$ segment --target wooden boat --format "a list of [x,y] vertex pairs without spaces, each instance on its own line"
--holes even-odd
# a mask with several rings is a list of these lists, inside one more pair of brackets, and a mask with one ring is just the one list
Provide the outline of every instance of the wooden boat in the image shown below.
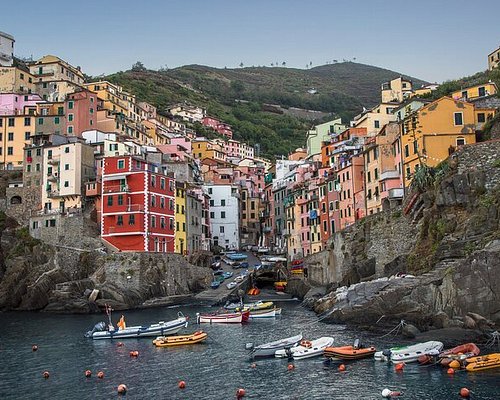
[[218,323],[239,323],[246,322],[249,317],[249,310],[244,312],[230,313],[221,313],[203,314],[197,313],[197,324],[204,323],[211,323],[209,324]]
[[324,357],[345,360],[353,360],[371,357],[376,351],[376,347],[369,347],[365,348],[351,345],[352,346],[330,347],[326,347],[324,350]]
[[439,361],[441,365],[447,367],[451,361],[456,360],[460,362],[470,358],[478,356],[480,353],[480,349],[473,343],[467,343],[444,351],[440,353],[438,357],[441,360]]
[[157,347],[169,347],[174,346],[194,344],[199,343],[205,340],[209,335],[205,332],[201,331],[197,331],[192,334],[188,335],[169,336],[159,337],[153,340],[153,344]]
[[111,323],[111,317],[109,313],[110,322],[107,327],[104,322],[97,323],[93,329],[85,334],[85,337],[95,339],[93,340],[106,339],[117,339],[134,338],[171,335],[175,334],[188,325],[187,318],[179,311],[177,319],[167,322],[161,321],[156,324],[126,327],[123,315],[119,325],[119,329],[115,329]]
[[276,351],[281,350],[286,348],[290,348],[302,340],[302,334],[301,334],[287,338],[282,339],[272,342],[267,343],[257,346],[253,346],[253,344],[247,345],[247,348],[251,350],[251,357],[272,357],[275,355]]
[[273,307],[274,303],[272,302],[268,302],[256,301],[258,302],[248,303],[244,303],[243,305],[240,303],[231,303],[223,307],[229,310],[235,310],[243,308],[245,310],[253,311],[267,309]]
[[270,318],[274,318],[278,315],[281,315],[281,308],[275,308],[271,309],[253,311],[250,311],[250,314],[249,318],[251,319]]
[[275,358],[292,358],[296,360],[314,357],[323,355],[324,349],[332,345],[335,340],[331,337],[321,337],[311,341],[306,340],[302,340],[297,346],[292,347],[288,349],[282,349],[275,352]]
[[500,353],[493,353],[485,355],[469,358],[466,361],[467,365],[466,370],[470,372],[475,372],[487,370],[496,368],[500,368]]
[[374,354],[376,360],[399,362],[413,362],[417,361],[419,357],[425,355],[436,356],[443,350],[443,343],[436,341],[427,341],[429,342],[418,343],[413,345],[400,347],[395,347],[390,349],[377,352]]

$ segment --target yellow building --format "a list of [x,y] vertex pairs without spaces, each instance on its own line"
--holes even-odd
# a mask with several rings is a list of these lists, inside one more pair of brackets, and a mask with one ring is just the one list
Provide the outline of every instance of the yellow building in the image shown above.
[[468,100],[477,98],[496,94],[498,90],[497,89],[496,84],[492,82],[488,82],[488,83],[477,85],[457,91],[452,93],[451,97],[456,100]]
[[381,99],[382,103],[387,103],[394,102],[399,103],[403,102],[406,98],[410,97],[412,93],[412,82],[406,79],[400,77],[387,82],[383,83],[381,87]]
[[128,117],[128,94],[125,93],[120,86],[111,83],[107,81],[102,81],[98,82],[89,83],[84,85],[87,89],[97,94],[98,98],[103,101],[102,107],[107,110],[111,111],[115,113],[120,113]]
[[353,121],[351,121],[351,126],[357,128],[366,128],[368,137],[373,137],[388,123],[396,120],[396,115],[392,113],[399,105],[399,103],[382,103],[369,110],[367,110],[355,117]]
[[193,140],[192,145],[192,149],[193,157],[198,159],[203,160],[207,158],[222,161],[226,161],[226,156],[221,145],[212,141],[205,139],[201,138]]
[[[23,168],[24,147],[31,142],[30,138],[35,132],[35,115],[19,115],[17,116],[0,116],[0,170],[6,170],[19,169]],[[34,167],[40,169],[42,167],[39,165]]]
[[184,254],[187,250],[187,239],[186,216],[186,183],[176,181],[176,197],[175,201],[176,205],[175,214],[176,227],[175,232],[175,252],[180,254]]
[[0,93],[35,93],[34,76],[27,70],[22,69],[15,67],[0,67]]
[[443,97],[433,102],[428,104],[406,117],[403,123],[403,134],[401,140],[405,186],[409,185],[413,175],[418,169],[421,163],[433,167],[447,158],[461,145],[475,143],[475,114],[474,105],[466,102],[455,100],[449,97]]

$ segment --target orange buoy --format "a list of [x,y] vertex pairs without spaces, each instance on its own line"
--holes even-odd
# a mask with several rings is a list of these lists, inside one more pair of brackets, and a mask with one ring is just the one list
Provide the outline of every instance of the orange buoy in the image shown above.
[[38,346],[37,345],[33,345],[32,347],[32,351],[34,352],[38,350]]
[[288,371],[291,371],[295,369],[295,368],[294,364],[288,364],[288,368],[287,366]]
[[122,342],[118,342],[117,345],[117,347],[123,347],[124,345],[124,343]]
[[104,373],[103,371],[99,371],[97,374],[97,376],[99,379],[103,379],[104,377]]
[[186,386],[186,385],[185,381],[181,380],[178,384],[178,386],[180,389],[184,389]]
[[119,384],[117,390],[118,394],[124,395],[124,393],[125,395],[128,389],[126,385],[124,384]]
[[344,372],[346,369],[346,368],[344,364],[340,364],[338,367],[338,371],[340,372]]
[[249,366],[252,368],[256,368],[257,366],[257,364],[255,363],[253,363]]
[[238,400],[243,398],[244,397],[246,393],[244,389],[243,388],[239,388],[236,393],[237,398]]
[[395,371],[400,372],[402,372],[404,369],[405,364],[403,363],[397,363],[395,366]]
[[130,351],[130,353],[129,353],[131,357],[138,357],[139,353],[137,350],[135,351]]
[[50,375],[48,371],[44,371],[43,373],[43,377],[46,379],[48,379]]
[[87,377],[87,378],[91,377],[92,373],[90,370],[86,370],[85,373],[85,377]]
[[466,388],[461,388],[459,393],[461,397],[466,398],[468,398],[470,395],[470,390]]
[[461,366],[459,361],[458,360],[454,360],[450,362],[448,366],[454,369],[460,369],[460,365]]
[[447,372],[449,375],[453,375],[455,372],[456,371],[452,368],[448,368]]

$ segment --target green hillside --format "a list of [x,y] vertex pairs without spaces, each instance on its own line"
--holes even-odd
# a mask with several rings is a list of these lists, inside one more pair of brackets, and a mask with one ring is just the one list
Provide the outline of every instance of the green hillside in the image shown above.
[[[156,71],[148,70],[139,65],[131,70],[114,74],[104,78],[120,85],[136,95],[138,99],[146,101],[156,105],[162,114],[170,104],[184,101],[207,108],[209,114],[217,117],[233,126],[235,138],[253,144],[260,143],[263,155],[273,157],[286,154],[297,147],[303,146],[305,142],[305,133],[313,124],[338,115],[347,121],[366,107],[374,106],[380,99],[380,84],[402,74],[381,68],[350,62],[320,66],[304,70],[300,69],[276,67],[250,67],[234,69],[222,69],[193,65],[173,69]],[[321,120],[313,120],[295,116],[292,107],[323,112]],[[275,112],[269,112],[270,107],[263,104],[279,105],[289,113],[283,114],[283,110]],[[424,82],[410,77],[417,86]]]

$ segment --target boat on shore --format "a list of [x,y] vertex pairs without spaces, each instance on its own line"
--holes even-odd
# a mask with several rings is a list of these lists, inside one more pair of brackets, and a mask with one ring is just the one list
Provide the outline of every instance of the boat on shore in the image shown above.
[[298,335],[282,339],[256,346],[252,344],[247,344],[247,349],[251,350],[251,357],[274,357],[276,351],[281,350],[292,347],[301,341],[303,337],[301,333]]
[[279,350],[275,351],[275,358],[292,358],[295,360],[310,358],[323,355],[325,348],[333,345],[334,339],[331,337],[321,337],[311,341],[305,340],[301,340],[299,344],[293,347]]
[[432,356],[437,356],[443,350],[443,343],[436,341],[429,341],[427,342],[419,343],[412,345],[400,347],[396,347],[377,352],[375,353],[374,358],[381,361],[404,362],[413,362],[417,361],[419,357],[427,355]]
[[195,344],[200,343],[207,339],[208,335],[206,332],[201,331],[197,331],[192,334],[188,335],[166,336],[161,337],[157,337],[152,343],[157,347],[170,347],[174,346]]
[[466,361],[467,364],[465,369],[469,372],[477,372],[491,369],[500,368],[500,353],[493,353],[491,354],[486,354],[486,355],[469,358]]
[[249,310],[244,312],[230,313],[219,313],[203,314],[197,313],[197,323],[199,324],[204,323],[208,323],[212,324],[217,323],[222,323],[226,324],[233,323],[240,323],[248,321],[249,317]]
[[328,347],[324,349],[324,356],[331,359],[348,360],[355,360],[370,357],[374,355],[376,351],[376,347],[365,347],[365,348],[358,344],[359,345],[353,345],[337,347]]
[[118,324],[118,329],[115,329],[111,322],[110,309],[109,312],[109,324],[107,325],[103,322],[96,324],[93,329],[85,334],[85,337],[95,339],[93,340],[108,339],[120,339],[145,337],[175,335],[175,334],[188,325],[187,319],[180,311],[178,314],[178,318],[167,322],[161,321],[155,324],[148,325],[134,326],[127,327],[123,315]]
[[250,319],[272,318],[274,318],[277,316],[281,315],[281,308],[274,308],[272,309],[258,310],[254,311],[250,311]]

